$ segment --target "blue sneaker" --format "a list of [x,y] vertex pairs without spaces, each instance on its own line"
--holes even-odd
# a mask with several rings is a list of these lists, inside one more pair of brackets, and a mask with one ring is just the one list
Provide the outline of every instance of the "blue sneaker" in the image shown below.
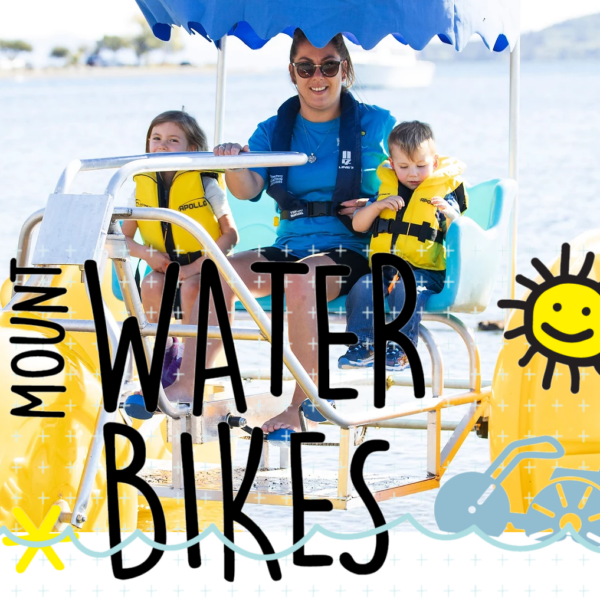
[[345,369],[372,367],[374,363],[373,353],[373,349],[372,345],[364,346],[366,345],[358,344],[357,345],[350,347],[345,354],[338,359],[338,368]]
[[388,343],[386,350],[386,370],[398,372],[403,371],[410,368],[410,365],[406,356],[401,347],[393,343]]

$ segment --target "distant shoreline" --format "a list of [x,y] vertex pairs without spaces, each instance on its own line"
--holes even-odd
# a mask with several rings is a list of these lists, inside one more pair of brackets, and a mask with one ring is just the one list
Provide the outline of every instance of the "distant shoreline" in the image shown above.
[[166,65],[162,66],[151,66],[93,67],[84,66],[68,67],[49,67],[43,68],[0,70],[0,80],[38,80],[62,78],[77,79],[112,77],[136,77],[161,74],[178,74],[186,72],[202,74],[214,73],[217,65],[192,66]]
[[[161,75],[181,75],[186,73],[200,75],[214,75],[216,71],[216,65],[208,64],[201,66],[159,65],[137,67],[133,66],[111,67],[92,67],[80,65],[75,67],[51,67],[27,69],[0,70],[0,82],[7,81],[15,82],[53,80],[61,79],[74,80],[113,78],[131,78]],[[508,53],[493,54],[489,59],[484,60],[473,57],[463,57],[459,59],[450,60],[443,58],[427,58],[441,68],[445,65],[456,64],[483,64],[508,62]],[[522,66],[533,64],[550,64],[593,63],[597,61],[587,59],[543,59],[522,61]],[[228,75],[249,74],[248,68],[237,68],[232,63],[227,70]],[[260,69],[252,72],[261,74],[270,72]],[[424,60],[427,56],[420,56]]]

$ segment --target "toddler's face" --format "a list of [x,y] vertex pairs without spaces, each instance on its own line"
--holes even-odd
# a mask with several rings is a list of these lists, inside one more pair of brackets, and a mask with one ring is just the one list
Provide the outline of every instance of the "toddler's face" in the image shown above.
[[155,126],[152,130],[149,141],[149,149],[150,153],[163,152],[182,152],[191,151],[195,149],[189,147],[189,144],[185,134],[181,127],[175,123],[167,122]]
[[413,190],[435,171],[438,165],[438,156],[428,142],[424,142],[419,149],[416,150],[412,158],[406,155],[399,147],[392,145],[390,148],[390,162],[397,176],[400,183]]

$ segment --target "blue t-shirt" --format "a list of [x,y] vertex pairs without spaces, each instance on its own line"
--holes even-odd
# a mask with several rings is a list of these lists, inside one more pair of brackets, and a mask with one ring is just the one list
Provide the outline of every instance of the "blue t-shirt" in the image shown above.
[[[302,152],[309,156],[314,153],[317,158],[316,162],[288,168],[288,191],[308,202],[320,202],[331,201],[338,171],[338,153],[340,117],[328,122],[316,123],[308,121],[298,114],[292,134],[291,151]],[[278,226],[275,247],[284,249],[301,258],[320,252],[341,247],[364,254],[368,240],[360,239],[350,232],[336,216],[299,218],[293,221],[282,220]],[[380,183],[376,173],[377,168],[386,158],[387,138],[396,121],[386,109],[359,103],[361,128],[363,133],[362,154],[362,174],[361,197],[368,197],[377,193]],[[271,140],[277,117],[275,116],[259,124],[249,141],[250,151],[271,151]],[[254,168],[264,181],[268,183],[268,168]]]

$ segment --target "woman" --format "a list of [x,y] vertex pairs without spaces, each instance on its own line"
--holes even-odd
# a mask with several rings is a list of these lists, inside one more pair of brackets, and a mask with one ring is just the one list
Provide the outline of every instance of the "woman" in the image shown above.
[[[246,146],[233,143],[222,144],[213,150],[217,156],[227,156],[249,151],[294,151],[306,153],[309,157],[307,165],[292,168],[246,169],[226,171],[226,183],[232,194],[239,199],[257,199],[264,189],[278,201],[280,218],[275,246],[237,254],[229,260],[255,298],[271,294],[269,278],[260,278],[250,268],[257,261],[300,261],[309,266],[309,274],[288,276],[286,288],[289,339],[294,353],[309,374],[317,372],[317,326],[315,312],[314,271],[317,266],[341,264],[351,266],[352,272],[346,279],[328,278],[327,292],[329,301],[347,293],[358,279],[369,271],[366,249],[368,239],[353,233],[350,220],[361,198],[376,194],[379,183],[375,169],[386,157],[384,143],[395,123],[388,111],[357,102],[347,90],[353,83],[354,75],[351,59],[341,34],[336,35],[324,48],[313,47],[301,30],[296,30],[291,48],[289,71],[299,94],[283,104],[277,115],[260,124]],[[298,408],[306,396],[297,384],[290,407],[263,425],[265,433],[281,429],[300,430]],[[171,401],[191,399],[193,394],[193,377],[184,376],[166,391]],[[195,351],[190,352],[193,341],[187,343],[181,370],[185,373],[194,373]],[[225,298],[232,316],[236,298],[230,288],[224,283]],[[211,365],[221,345],[212,342],[207,351],[207,365]],[[211,324],[216,324],[215,311],[211,310]]]

